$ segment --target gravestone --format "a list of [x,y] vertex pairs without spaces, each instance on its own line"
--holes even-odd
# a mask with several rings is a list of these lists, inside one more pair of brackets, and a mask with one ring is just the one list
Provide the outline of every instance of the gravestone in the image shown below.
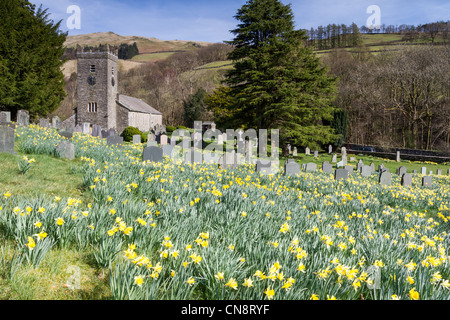
[[399,162],[401,161],[400,152],[401,151],[397,151],[396,154],[396,161]]
[[217,137],[217,144],[219,145],[223,145],[223,140],[224,142],[223,137],[223,135],[219,134]]
[[56,148],[55,152],[60,158],[67,159],[71,159],[71,160],[75,159],[75,149],[74,144],[68,141],[63,140]]
[[323,162],[322,165],[322,171],[327,174],[329,174],[333,173],[333,169],[332,165],[328,162]]
[[348,174],[349,174],[347,170],[345,169],[336,169],[335,172],[335,180],[348,180]]
[[67,139],[71,139],[73,137],[73,133],[68,131],[59,131],[59,135]]
[[261,174],[271,174],[272,172],[272,166],[271,161],[267,160],[261,160],[263,159],[256,161],[256,172],[257,172]]
[[185,163],[188,164],[195,164],[195,163],[199,164],[203,163],[203,157],[202,153],[196,150],[192,149],[186,153],[185,156]]
[[378,172],[380,173],[386,171],[390,171],[382,164],[380,164],[378,168]]
[[62,127],[62,123],[61,119],[58,116],[54,116],[52,119],[52,127],[57,129],[61,129]]
[[348,163],[347,152],[345,147],[342,147],[341,150],[341,160],[343,163],[343,165],[347,165]]
[[173,156],[174,146],[170,145],[164,145],[161,147],[163,151],[163,156],[168,156],[166,157],[172,158]]
[[111,129],[108,129],[107,133],[107,137],[114,137],[118,136],[116,130],[113,128],[109,128]]
[[223,169],[234,169],[238,168],[238,164],[236,155],[234,151],[230,152],[226,152],[219,160],[220,167]]
[[82,125],[82,131],[83,129],[82,133],[84,134],[88,134],[92,133],[90,131],[90,123],[84,122]]
[[372,162],[370,165],[370,167],[372,171],[372,173],[375,172],[375,164]]
[[307,163],[306,166],[305,171],[308,172],[315,172],[317,169],[317,164],[313,163]]
[[306,170],[306,164],[302,164],[301,168],[302,170]]
[[337,154],[334,154],[332,157],[332,161],[330,162],[334,163],[337,163]]
[[430,176],[426,176],[422,178],[422,185],[423,187],[432,188],[432,177]]
[[328,150],[328,154],[331,155],[333,151],[333,149],[332,145],[329,145]]
[[350,162],[356,162],[356,158],[355,157],[351,157],[350,160]]
[[136,144],[140,144],[141,142],[141,137],[142,139],[141,135],[133,135],[133,142],[134,146]]
[[297,147],[294,147],[293,150],[293,156],[296,157],[298,156],[298,152]]
[[12,128],[8,126],[2,125],[0,125],[0,153],[6,153],[17,154],[14,150],[15,134],[15,130]]
[[208,152],[203,155],[203,159],[204,163],[211,164],[218,164],[220,159],[218,158],[220,158],[218,154],[210,152]]
[[369,177],[372,175],[372,171],[373,172],[371,167],[366,165],[363,165],[361,168],[361,176],[364,177]]
[[1,113],[0,111],[0,123],[7,123],[11,122],[11,113],[6,111],[2,111]]
[[348,174],[353,174],[354,171],[354,167],[350,165],[345,165],[344,168],[346,170],[350,173]]
[[401,176],[401,185],[406,187],[408,186],[412,186],[412,174],[406,173],[405,173]]
[[391,173],[387,171],[382,171],[379,176],[379,181],[380,185],[391,185],[392,179]]
[[403,174],[407,173],[407,168],[403,166],[402,166],[398,168],[397,171],[397,175],[401,177],[403,176]]
[[161,134],[160,141],[161,146],[169,144],[168,143],[168,139],[167,135],[163,134],[162,136]]
[[148,140],[147,143],[147,147],[152,147],[150,146],[157,147],[157,142],[153,140]]
[[421,173],[422,175],[426,175],[427,173],[427,168],[426,167],[422,167],[421,169]]
[[439,175],[442,175],[442,170],[441,169],[437,169],[437,173],[435,174]]
[[177,141],[176,142],[176,138],[175,137],[171,137],[170,140],[170,145],[175,146]]
[[361,160],[360,159],[357,165],[357,171],[361,172],[361,170],[364,165],[363,161]]
[[336,164],[337,168],[341,168],[344,167],[344,163],[345,162],[341,161]]
[[310,148],[308,147],[306,147],[305,151],[305,155],[310,155]]
[[106,130],[101,130],[101,138],[104,139],[108,137],[108,131]]
[[17,120],[18,126],[28,126],[29,124],[29,112],[26,110],[19,110],[17,114]]
[[287,146],[289,154],[289,156],[292,152],[292,148],[290,144],[287,145]]
[[43,128],[48,128],[50,127],[50,123],[48,118],[40,118],[39,122],[39,126]]
[[81,125],[77,125],[76,127],[75,125],[74,132],[81,133],[82,133],[82,126]]
[[107,145],[111,145],[122,146],[123,144],[123,137],[117,136],[108,136],[107,139]]
[[417,169],[413,170],[413,174],[417,174],[419,172],[416,170]]
[[318,151],[314,151],[314,157],[317,158],[319,157],[319,152]]
[[288,162],[286,162],[285,167],[285,175],[291,176],[294,175],[294,176],[298,174],[300,171],[300,165],[294,161],[289,161],[293,159],[289,159]]
[[431,169],[429,172],[429,175],[433,175],[433,171]]
[[145,147],[143,150],[142,157],[142,161],[146,162],[147,161],[159,163],[159,162],[163,162],[163,149],[158,147],[152,147],[154,146],[150,147]]

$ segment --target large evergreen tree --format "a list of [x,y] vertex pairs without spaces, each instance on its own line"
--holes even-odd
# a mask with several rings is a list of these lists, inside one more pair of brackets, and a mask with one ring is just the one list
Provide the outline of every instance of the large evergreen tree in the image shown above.
[[333,118],[333,108],[331,104],[335,90],[335,79],[327,76],[327,72],[313,52],[311,48],[306,46],[307,34],[305,30],[294,30],[293,14],[290,5],[283,5],[279,0],[249,0],[237,13],[235,18],[241,22],[232,33],[236,36],[230,43],[236,47],[228,56],[234,61],[234,68],[227,73],[226,81],[230,88],[232,113],[239,119],[245,128],[264,129],[280,129],[281,146],[285,146],[289,143],[295,145],[316,148],[321,144],[330,142],[336,138],[331,127],[322,124],[322,120]]
[[12,112],[13,117],[19,109],[28,110],[32,116],[44,116],[57,109],[65,95],[64,88],[64,78],[61,68],[63,63],[61,59],[64,53],[63,45],[67,35],[59,30],[61,21],[56,24],[50,19],[46,9],[39,8],[25,0],[9,0],[0,2],[0,109]]

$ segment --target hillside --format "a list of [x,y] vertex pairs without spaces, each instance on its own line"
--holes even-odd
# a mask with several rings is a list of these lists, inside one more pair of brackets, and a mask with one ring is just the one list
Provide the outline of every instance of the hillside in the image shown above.
[[182,40],[162,40],[155,38],[151,38],[136,36],[124,36],[116,34],[112,32],[105,33],[94,33],[72,36],[68,36],[64,46],[69,48],[73,48],[79,45],[83,47],[84,45],[95,46],[102,44],[119,45],[123,43],[132,44],[136,41],[140,54],[154,53],[164,51],[174,51],[183,50],[183,51],[195,49],[199,46],[206,46],[212,43],[207,42]]

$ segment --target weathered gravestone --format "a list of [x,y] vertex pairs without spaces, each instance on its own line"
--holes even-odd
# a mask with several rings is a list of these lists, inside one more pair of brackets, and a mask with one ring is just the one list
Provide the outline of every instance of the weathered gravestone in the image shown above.
[[204,163],[209,164],[218,164],[220,159],[220,156],[218,154],[210,152],[208,152],[203,155],[203,159]]
[[157,142],[153,140],[148,140],[147,143],[147,147],[152,147],[150,146],[156,147],[158,146]]
[[375,164],[372,162],[370,165],[370,167],[372,171],[372,173],[375,172]]
[[153,147],[145,147],[143,150],[142,157],[142,161],[147,162],[145,161],[155,162],[160,163],[158,162],[163,162],[163,152],[162,148],[151,146]]
[[52,127],[57,129],[61,129],[62,127],[62,123],[61,119],[58,116],[54,116],[52,119]]
[[173,156],[174,146],[170,145],[165,145],[161,146],[161,147],[163,151],[163,156],[168,156],[166,157],[172,158]]
[[102,135],[102,131],[101,127],[95,124],[92,127],[92,136],[95,137],[100,137],[101,139]]
[[341,168],[344,167],[344,163],[345,162],[341,161],[336,164],[337,168]]
[[142,139],[141,135],[133,135],[133,143],[134,145],[142,143],[141,142],[141,137]]
[[348,180],[348,178],[349,172],[345,169],[336,169],[335,172],[335,180]]
[[437,169],[437,173],[435,174],[439,175],[442,175],[442,169]]
[[317,164],[313,163],[307,163],[306,166],[305,171],[308,172],[315,172],[317,169]]
[[260,173],[261,174],[271,174],[272,172],[272,165],[271,161],[267,160],[259,159],[261,160],[257,160],[256,165],[256,172]]
[[123,137],[117,136],[108,136],[107,139],[107,145],[111,145],[122,146],[123,144]]
[[400,152],[401,151],[397,151],[396,154],[396,161],[399,162],[401,161]]
[[305,151],[305,155],[310,155],[310,148],[308,147],[306,147]]
[[73,133],[68,131],[59,131],[59,135],[67,139],[71,139],[73,137]]
[[347,165],[348,164],[347,151],[345,147],[342,147],[341,150],[341,160],[343,163],[343,165]]
[[217,137],[217,144],[219,145],[223,145],[224,140],[223,139],[223,135],[221,134],[220,133]]
[[81,125],[77,125],[76,127],[75,125],[74,132],[81,133],[82,133],[82,126]]
[[65,159],[71,159],[71,160],[75,159],[75,149],[74,144],[68,141],[63,140],[56,148],[55,152],[58,157]]
[[6,153],[17,154],[14,150],[14,145],[15,139],[14,141],[15,135],[15,130],[12,128],[8,126],[2,125],[0,125],[0,153]]
[[202,153],[196,150],[192,149],[186,153],[185,156],[185,163],[188,164],[199,164],[203,163],[203,157]]
[[39,126],[44,128],[48,128],[50,127],[50,123],[48,118],[40,118],[39,122]]
[[333,173],[333,169],[332,165],[328,162],[323,162],[322,165],[322,171],[327,174],[331,174]]
[[333,151],[333,149],[332,145],[329,145],[328,150],[328,154],[331,155]]
[[330,162],[334,163],[337,163],[337,154],[334,154],[332,157],[332,161]]
[[363,165],[360,172],[361,172],[361,176],[364,177],[370,177],[372,175],[372,171],[373,172],[371,167],[366,165]]
[[294,147],[293,150],[293,156],[296,157],[298,156],[298,152],[297,147]]
[[219,160],[220,167],[223,169],[234,169],[238,168],[237,156],[234,151],[230,152],[226,152]]
[[101,138],[104,139],[108,137],[108,131],[106,130],[101,130]]
[[402,166],[398,168],[397,171],[397,175],[401,177],[403,176],[403,174],[407,173],[407,168],[403,166]]
[[10,123],[11,121],[11,113],[6,111],[2,111],[1,113],[0,111],[0,123]]
[[416,170],[417,169],[413,170],[413,174],[417,174],[419,172]]
[[168,139],[167,135],[163,134],[162,136],[161,134],[160,141],[161,146],[169,144],[168,143]]
[[354,171],[354,167],[350,165],[345,165],[344,168],[346,170],[350,173],[348,174],[353,174]]
[[[293,176],[297,175],[300,171],[300,165],[294,161],[289,161],[285,163],[285,175],[292,176]],[[293,159],[288,159],[291,160]]]
[[426,176],[422,178],[422,185],[423,187],[432,188],[432,177],[430,176]]
[[389,169],[384,166],[383,164],[380,164],[378,168],[378,172],[381,173],[386,171],[389,172]]
[[422,175],[426,175],[427,173],[427,168],[426,167],[422,167],[421,169],[421,173]]
[[391,173],[387,171],[382,171],[379,176],[379,181],[380,185],[391,185],[392,179]]
[[17,114],[17,120],[18,126],[28,126],[29,124],[29,112],[26,110],[19,110]]
[[363,161],[361,160],[360,159],[357,165],[357,171],[360,172],[361,172],[361,170],[364,165]]
[[404,173],[401,177],[401,185],[406,187],[411,186],[412,186],[412,174],[406,173]]
[[318,151],[314,151],[314,157],[317,158],[319,157],[319,152]]
[[85,134],[91,134],[90,129],[90,123],[84,122],[82,125],[82,129],[83,129],[82,133]]

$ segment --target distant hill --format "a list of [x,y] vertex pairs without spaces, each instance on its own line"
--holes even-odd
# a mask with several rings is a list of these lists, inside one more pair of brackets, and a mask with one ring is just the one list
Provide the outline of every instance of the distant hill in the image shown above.
[[94,33],[72,36],[68,36],[65,45],[68,48],[73,48],[79,45],[83,47],[86,46],[97,46],[100,44],[106,44],[118,46],[123,43],[130,44],[137,43],[140,54],[144,54],[169,51],[176,51],[183,50],[181,51],[191,50],[201,46],[206,46],[213,43],[208,42],[183,40],[162,40],[155,38],[150,38],[138,36],[124,36],[116,34],[112,32],[105,33]]

